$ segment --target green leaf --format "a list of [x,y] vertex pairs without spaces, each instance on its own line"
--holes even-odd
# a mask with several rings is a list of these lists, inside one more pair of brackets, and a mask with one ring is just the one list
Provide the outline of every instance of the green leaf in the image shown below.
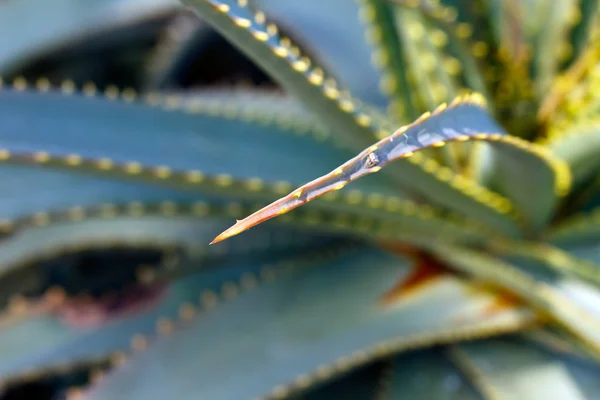
[[460,344],[453,347],[450,353],[456,364],[488,398],[508,399],[539,400],[551,398],[557,398],[578,400],[592,399],[598,396],[600,386],[596,384],[593,389],[589,385],[580,385],[580,379],[588,380],[600,371],[597,365],[588,365],[566,360],[516,339],[491,339],[485,341]]
[[[520,232],[517,221],[520,215],[505,198],[478,186],[460,176],[454,176],[449,168],[441,167],[431,160],[424,160],[419,150],[430,147],[437,148],[454,141],[482,140],[488,142],[504,157],[511,157],[525,165],[535,165],[544,177],[535,177],[538,181],[526,179],[530,185],[539,189],[533,196],[540,199],[542,212],[538,211],[531,216],[526,233],[531,234],[538,230],[549,217],[559,198],[567,194],[570,188],[570,172],[566,164],[543,149],[515,137],[505,136],[501,133],[481,133],[502,131],[480,107],[480,97],[474,95],[454,102],[448,107],[440,107],[431,114],[426,114],[414,123],[401,128],[391,135],[366,149],[331,172],[302,186],[235,224],[217,237],[213,243],[227,239],[267,220],[283,214],[325,194],[341,189],[354,180],[378,171],[391,161],[409,159],[407,164],[420,165],[431,173],[435,173],[439,180],[447,182],[447,193],[456,188],[461,193],[470,195],[470,199],[481,207],[474,208],[472,204],[456,197],[448,198],[439,198],[440,191],[426,182],[419,181],[421,191],[432,196],[427,199],[434,203],[453,206],[455,210],[469,215],[509,235],[518,236]],[[514,185],[504,184],[504,190],[523,188],[523,181],[516,181]],[[518,196],[518,200],[523,200],[523,207],[534,208],[533,204],[525,202],[523,197]],[[518,175],[510,173],[511,177],[528,177],[519,171]]]
[[[483,94],[486,99],[491,100],[481,67],[475,57],[475,53],[481,57],[486,55],[488,50],[484,53],[476,49],[483,46],[476,43],[472,43],[461,31],[462,29],[455,24],[457,16],[456,11],[451,11],[451,9],[435,3],[424,0],[410,1],[412,0],[392,0],[397,4],[409,10],[412,9],[419,12],[423,17],[431,21],[432,25],[441,30],[445,33],[447,37],[443,46],[447,48],[446,53],[453,58],[450,68],[445,68],[448,73],[453,74],[462,72],[461,76],[465,82],[465,86],[472,90]],[[434,34],[439,36],[439,33]]]
[[600,168],[600,157],[597,156],[600,152],[600,121],[596,120],[592,120],[577,124],[568,128],[560,134],[550,138],[547,147],[557,156],[565,160],[569,165],[572,172],[574,184],[579,185],[589,178],[596,174]]
[[[19,322],[0,331],[0,348],[3,356],[0,362],[0,377],[5,378],[15,377],[30,369],[41,369],[119,352],[126,353],[142,349],[156,333],[164,334],[165,328],[161,328],[159,322],[167,325],[167,332],[176,324],[183,325],[193,317],[195,313],[212,309],[215,305],[268,282],[274,274],[283,273],[288,264],[273,256],[270,261],[256,261],[248,259],[213,268],[205,268],[196,273],[175,281],[168,287],[154,286],[151,297],[129,311],[126,304],[116,310],[104,309],[102,296],[88,309],[77,307],[77,298],[69,299],[60,307],[38,315],[32,313]],[[320,255],[337,248],[331,242],[311,247],[315,253]],[[125,293],[135,297],[135,293],[130,286]],[[281,262],[272,266],[266,265],[275,261]]]
[[[333,167],[347,158],[347,153],[325,143],[318,143],[308,136],[283,134],[274,124],[264,127],[256,123],[248,124],[239,114],[228,117],[211,116],[212,110],[204,109],[192,100],[185,101],[176,97],[167,98],[163,107],[159,107],[162,99],[151,96],[146,99],[150,104],[120,102],[77,95],[58,94],[53,92],[37,93],[3,90],[0,94],[0,122],[4,128],[0,136],[4,151],[0,152],[1,161],[5,163],[20,163],[68,170],[156,183],[209,193],[250,198],[268,199],[285,193],[293,188],[291,181],[302,182]],[[389,185],[376,184],[365,191],[386,193],[395,192]],[[56,120],[69,120],[68,124],[55,125]],[[221,133],[217,141],[214,136],[216,129]],[[245,146],[254,150],[248,153]],[[168,139],[163,135],[169,131]]]
[[546,243],[528,242],[524,241],[520,242],[512,242],[499,240],[491,243],[489,249],[498,255],[509,259],[511,262],[520,266],[526,264],[534,270],[540,271],[543,274],[549,274],[556,277],[567,276],[579,278],[600,286],[600,266],[587,260],[578,258],[572,254],[559,248]]
[[597,25],[600,15],[600,2],[597,0],[579,0],[579,19],[571,32],[570,42],[572,46],[572,60],[576,60],[578,57],[590,43],[590,37],[595,25]]
[[[210,207],[196,193],[77,175],[60,173],[43,169],[4,166],[0,171],[0,178],[3,183],[3,194],[0,200],[0,233],[7,234],[29,227],[52,223],[77,221],[86,218],[129,216],[150,215],[167,216],[166,212],[176,216],[196,218],[198,212],[210,212]],[[373,240],[381,239],[410,240],[411,236],[423,237],[434,234],[450,242],[480,243],[499,235],[477,221],[446,214],[437,209],[392,196],[350,190],[325,196],[323,202],[315,202],[281,218],[277,222],[310,229],[306,232],[342,233]],[[239,218],[250,211],[248,203],[223,203],[217,208],[230,218]],[[252,209],[261,206],[251,205]],[[29,196],[23,197],[25,191]]]
[[264,14],[259,13],[258,17],[249,9],[235,1],[199,0],[184,0],[184,4],[188,5],[216,30],[233,43],[250,58],[260,66],[282,86],[297,98],[321,120],[332,129],[332,133],[356,149],[367,146],[373,136],[386,136],[391,129],[382,121],[376,120],[365,107],[357,102],[348,93],[341,91],[334,79],[326,77],[322,69],[314,65],[312,61],[300,54],[300,50],[289,41],[280,36],[275,25],[267,23]]
[[499,259],[495,259],[479,252],[446,245],[436,244],[428,246],[436,255],[453,267],[481,279],[508,289],[512,291],[538,309],[546,313],[553,318],[554,322],[577,337],[588,346],[590,351],[600,355],[600,313],[584,301],[587,291],[595,292],[582,283],[540,274],[532,275],[530,270],[522,270],[515,266]]
[[[243,50],[298,98],[338,134],[342,133],[356,146],[366,143],[367,134],[385,135],[389,132],[388,128],[381,130],[375,126],[379,123],[360,108],[346,108],[343,97],[333,83],[324,78],[320,70],[312,67],[298,55],[296,50],[281,39],[272,26],[265,23],[263,14],[253,15],[246,7],[214,0],[189,0],[189,4],[220,32]],[[429,198],[445,204],[451,203],[462,211],[468,209],[470,213],[485,214],[484,218],[494,220],[496,224],[503,224],[508,231],[507,225],[513,225],[494,210],[450,187],[428,173],[423,173],[422,168],[413,166],[407,163],[398,163],[396,167],[389,170],[397,180],[416,191],[427,194]],[[332,86],[332,90],[326,89],[329,82]],[[482,193],[489,194],[483,189],[477,188]],[[452,173],[449,179],[453,179]]]
[[591,211],[574,215],[566,219],[559,224],[548,231],[545,236],[546,240],[563,248],[571,246],[584,246],[588,244],[596,244],[600,236],[600,208],[594,208]]
[[569,1],[535,0],[539,5],[527,17],[539,24],[535,41],[533,58],[532,63],[535,86],[538,98],[543,99],[546,94],[550,91],[559,72],[561,59],[560,46],[563,45],[568,32],[570,12],[580,11],[577,4]]
[[415,103],[409,84],[408,71],[405,54],[403,47],[403,41],[399,36],[395,24],[394,13],[391,5],[387,4],[382,0],[365,0],[360,3],[360,11],[363,22],[366,26],[366,38],[373,48],[372,59],[382,73],[380,84],[380,90],[384,91],[390,99],[388,112],[395,120],[407,122],[415,119],[419,116],[420,112]]
[[494,190],[510,199],[518,210],[526,219],[529,233],[537,234],[543,229],[553,215],[561,200],[570,191],[572,178],[570,169],[566,162],[557,155],[552,154],[541,146],[526,142],[515,137],[508,137],[505,143],[492,143],[490,150],[486,155],[490,158],[491,168],[486,179],[486,184]]
[[[108,204],[88,209],[76,207],[57,213],[37,213],[21,221],[21,227],[31,224],[38,227],[24,229],[10,237],[4,239],[0,256],[0,303],[3,307],[14,296],[38,297],[50,288],[58,286],[72,293],[82,293],[88,290],[118,286],[136,279],[140,264],[149,264],[153,269],[154,280],[165,280],[194,271],[200,258],[204,266],[252,258],[258,260],[296,251],[336,237],[318,232],[306,225],[304,230],[282,226],[259,230],[250,238],[233,242],[227,247],[219,249],[207,246],[209,240],[224,222],[224,217],[237,217],[245,211],[241,204],[218,204],[198,201],[194,203],[182,204],[167,202],[153,205],[136,202],[123,205]],[[85,268],[85,259],[121,251],[146,252],[147,256],[139,256],[140,261],[117,269],[97,270],[81,275],[78,270]],[[176,269],[159,269],[162,258],[170,258],[187,261]]]
[[332,136],[328,129],[318,121],[299,103],[295,99],[277,92],[257,89],[203,89],[201,90],[183,90],[163,92],[166,103],[178,101],[181,110],[189,110],[201,114],[265,126],[274,126],[283,133],[298,135],[307,135],[312,137],[315,142],[332,142],[324,144],[336,146],[347,152],[348,146],[341,143],[332,141]]
[[[316,260],[308,266],[292,270],[291,274],[220,307],[200,318],[190,326],[156,342],[153,346],[120,369],[115,371],[89,392],[89,398],[161,398],[169,393],[182,397],[194,395],[218,399],[264,396],[286,397],[374,360],[402,350],[427,346],[445,339],[454,340],[458,337],[471,337],[468,331],[479,325],[487,336],[498,332],[498,328],[515,330],[530,322],[532,317],[512,312],[496,316],[496,328],[482,328],[487,324],[482,319],[495,297],[486,292],[474,292],[461,281],[450,275],[404,292],[401,288],[415,272],[406,261],[363,247],[324,261]],[[157,379],[164,383],[158,387],[146,383]],[[365,266],[369,266],[369,274],[364,274]]]

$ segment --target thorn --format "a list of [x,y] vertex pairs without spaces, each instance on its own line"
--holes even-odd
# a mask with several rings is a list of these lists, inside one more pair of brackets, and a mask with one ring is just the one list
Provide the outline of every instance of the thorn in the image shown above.
[[220,234],[208,244],[210,245],[218,243],[236,235],[242,232],[242,230],[236,228],[241,221],[236,220],[236,224],[227,229]]

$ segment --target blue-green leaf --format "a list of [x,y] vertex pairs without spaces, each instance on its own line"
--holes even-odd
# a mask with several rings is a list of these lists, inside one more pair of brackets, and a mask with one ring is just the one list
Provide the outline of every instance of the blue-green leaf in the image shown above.
[[[520,235],[518,222],[520,215],[511,202],[494,192],[487,190],[460,176],[456,176],[447,168],[441,167],[432,160],[425,159],[419,151],[428,148],[441,147],[452,141],[482,140],[489,142],[506,163],[513,161],[512,170],[505,175],[511,179],[502,179],[502,188],[517,200],[519,205],[532,214],[527,221],[527,234],[537,232],[550,217],[559,197],[565,196],[569,192],[571,181],[570,170],[562,160],[552,156],[541,147],[532,145],[524,140],[498,133],[480,133],[482,132],[502,132],[482,109],[480,96],[473,95],[454,102],[448,107],[440,107],[431,114],[425,114],[412,124],[404,126],[392,134],[364,150],[329,173],[311,181],[233,225],[216,238],[215,242],[225,240],[269,219],[282,215],[319,197],[343,188],[352,181],[377,172],[394,160],[408,159],[408,163],[400,165],[421,165],[440,181],[447,182],[445,194],[469,194],[461,199],[456,196],[440,198],[441,189],[424,181],[419,181],[419,188],[422,192],[433,195],[427,199],[438,204],[452,205],[454,209],[474,217],[506,234],[516,236]],[[516,170],[517,165],[534,166],[540,175],[531,177]],[[536,188],[536,192],[527,192],[525,197],[517,190],[524,188],[526,183],[528,189]],[[531,203],[531,197],[535,197],[537,203]],[[414,179],[407,175],[404,180]]]
[[[200,191],[257,198],[267,198],[282,190],[292,190],[290,182],[302,182],[333,167],[344,160],[347,154],[325,143],[318,143],[306,136],[283,134],[274,126],[264,127],[258,124],[249,124],[240,120],[209,116],[206,110],[197,110],[191,101],[187,110],[169,110],[169,98],[165,109],[138,103],[130,104],[103,99],[53,93],[32,93],[6,90],[0,92],[0,122],[3,127],[0,140],[3,161],[55,167],[74,171],[91,171],[97,174],[163,183]],[[394,192],[388,186],[371,181],[369,192]],[[69,121],[58,126],[55,121]],[[213,136],[219,131],[218,141]]]
[[596,354],[600,354],[600,307],[595,303],[588,303],[585,298],[597,296],[597,290],[577,281],[558,278],[550,274],[545,273],[539,274],[535,270],[521,269],[514,265],[479,252],[446,245],[435,244],[429,246],[437,255],[451,266],[476,277],[508,289],[512,291],[538,309],[549,314],[558,325],[567,330],[588,346],[590,351]]
[[391,5],[379,0],[365,0],[360,3],[360,11],[363,21],[366,26],[366,38],[373,48],[372,60],[381,71],[380,89],[390,98],[388,112],[394,120],[406,122],[416,119],[420,114],[409,86],[408,70],[402,42],[395,25],[394,13]]
[[[135,310],[123,311],[110,318],[110,311],[102,309],[101,303],[97,305],[98,310],[83,309],[77,312],[77,302],[69,303],[69,300],[59,308],[41,315],[32,314],[17,324],[3,328],[0,332],[0,351],[3,355],[0,361],[0,376],[4,379],[16,376],[28,369],[49,368],[53,365],[83,360],[116,352],[129,352],[131,344],[140,351],[140,340],[131,341],[140,335],[142,348],[156,332],[168,333],[173,327],[174,323],[180,323],[193,317],[199,307],[209,310],[217,303],[246,290],[251,290],[263,280],[269,280],[272,276],[285,270],[287,264],[283,262],[272,267],[264,268],[267,264],[246,260],[229,266],[201,271],[176,281],[166,288],[156,291],[155,295],[147,300],[150,304],[138,304]],[[313,247],[315,254],[323,254],[323,247]],[[90,314],[91,310],[96,311],[99,315]],[[331,251],[334,246],[324,246]]]
[[580,400],[596,398],[600,392],[600,385],[594,384],[590,385],[600,371],[597,365],[579,363],[575,360],[563,359],[551,353],[546,352],[523,341],[514,339],[492,339],[484,341],[460,344],[453,347],[450,354],[458,366],[486,396],[501,399],[543,400],[553,398]]
[[[371,361],[405,349],[427,346],[446,338],[455,340],[457,329],[474,329],[479,324],[483,328],[482,316],[487,314],[496,297],[486,292],[474,292],[463,282],[450,275],[409,289],[403,289],[415,272],[406,261],[371,249],[361,248],[325,261],[317,261],[253,292],[241,296],[235,301],[215,309],[188,327],[158,341],[145,352],[114,372],[89,392],[90,399],[143,397],[150,399],[168,396],[187,397],[191,395],[219,399],[262,396],[285,397]],[[495,328],[487,329],[487,334],[494,334],[501,325],[505,330],[518,329],[532,317],[510,312],[499,316]],[[159,378],[163,384],[158,387],[146,384]],[[370,273],[364,274],[366,265]]]
[[597,174],[600,168],[600,135],[600,120],[592,121],[582,122],[566,129],[547,143],[548,148],[557,156],[565,160],[569,165],[572,172],[574,184],[580,185],[586,180]]
[[[240,204],[214,204],[203,202],[184,204],[165,202],[155,205],[133,202],[120,206],[112,204],[100,206],[94,209],[73,208],[56,215],[44,213],[35,214],[28,218],[31,224],[41,227],[25,229],[3,241],[0,256],[0,304],[4,305],[14,295],[38,297],[50,288],[58,286],[72,293],[80,293],[93,290],[98,291],[123,285],[136,279],[141,263],[158,268],[164,259],[172,258],[187,261],[175,269],[156,268],[152,273],[156,280],[165,280],[188,273],[199,265],[218,265],[250,258],[258,260],[279,255],[286,252],[293,253],[327,239],[326,235],[312,231],[281,227],[258,230],[253,236],[236,242],[225,248],[209,247],[207,243],[224,220],[223,216],[236,217],[245,211]],[[89,268],[90,272],[81,274],[80,270],[86,271],[85,260],[102,259],[102,255],[136,250],[150,254],[138,257],[138,265],[135,256],[129,264],[116,268],[107,265],[105,271]]]

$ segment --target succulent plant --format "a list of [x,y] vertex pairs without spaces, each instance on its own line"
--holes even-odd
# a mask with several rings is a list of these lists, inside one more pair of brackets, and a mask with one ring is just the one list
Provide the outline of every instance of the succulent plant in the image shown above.
[[600,96],[600,16],[598,0],[347,0],[261,1],[259,5],[243,0],[54,0],[51,7],[34,0],[0,2],[0,174],[2,178],[0,270],[0,375],[4,398],[174,399],[549,399],[594,399],[600,397],[600,255]]

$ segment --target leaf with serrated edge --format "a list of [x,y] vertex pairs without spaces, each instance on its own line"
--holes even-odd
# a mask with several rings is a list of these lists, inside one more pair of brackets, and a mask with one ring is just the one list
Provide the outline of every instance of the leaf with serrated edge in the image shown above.
[[364,0],[359,3],[362,22],[365,24],[365,35],[367,40],[373,48],[372,61],[381,71],[381,79],[379,83],[380,90],[387,94],[389,98],[388,112],[394,120],[401,121],[413,120],[418,117],[419,113],[411,95],[402,41],[394,24],[393,12],[390,5],[380,0]]
[[505,261],[493,258],[483,253],[441,244],[427,244],[423,243],[452,267],[478,278],[504,287],[512,291],[535,307],[543,311],[553,318],[554,322],[577,337],[589,347],[590,351],[600,355],[600,314],[589,308],[581,299],[579,290],[568,292],[565,285],[569,281],[544,274],[534,276]]
[[[51,287],[68,285],[73,289],[81,292],[95,285],[110,286],[110,282],[120,284],[119,279],[135,278],[135,271],[124,272],[122,268],[106,271],[102,278],[95,282],[98,277],[93,273],[81,276],[74,275],[75,282],[70,280],[69,263],[63,268],[56,266],[56,271],[65,274],[50,274],[45,269],[52,260],[68,259],[68,255],[92,250],[103,251],[110,254],[111,250],[128,249],[151,249],[164,255],[173,253],[179,258],[191,257],[214,263],[222,263],[246,257],[265,258],[269,253],[273,255],[296,251],[336,237],[316,232],[298,229],[282,226],[260,230],[251,238],[247,238],[221,250],[207,248],[206,242],[213,234],[215,227],[223,223],[223,214],[232,215],[231,211],[242,213],[244,208],[233,203],[231,207],[200,203],[192,203],[177,215],[175,203],[165,203],[152,207],[142,203],[131,203],[124,206],[100,207],[92,211],[89,219],[81,221],[70,221],[67,214],[65,220],[51,223],[50,214],[33,216],[33,224],[45,217],[46,226],[27,229],[3,241],[0,256],[0,305],[4,305],[14,295],[38,296]],[[177,271],[164,271],[168,275],[175,276],[191,272],[181,266]],[[193,213],[197,210],[205,212],[203,216]],[[131,265],[135,269],[139,266]]]
[[[303,390],[321,381],[396,351],[425,346],[436,340],[437,332],[468,326],[470,321],[480,321],[495,299],[485,292],[474,292],[451,274],[382,304],[384,294],[392,288],[396,282],[406,280],[411,269],[406,261],[371,249],[359,248],[354,252],[346,253],[325,262],[316,261],[309,267],[251,293],[240,296],[237,300],[215,309],[189,327],[161,340],[90,390],[88,399],[142,397],[150,399],[168,396],[185,397],[191,394],[215,399],[264,396]],[[515,329],[520,323],[520,317],[512,316],[505,321]],[[159,377],[164,384],[157,387],[144,384]],[[364,274],[364,267],[369,265],[369,274]],[[418,340],[411,346],[410,337]],[[191,350],[198,356],[190,356]]]
[[[344,160],[348,154],[326,143],[318,143],[308,136],[281,134],[274,125],[265,127],[233,118],[215,117],[193,110],[172,110],[168,99],[163,107],[80,96],[54,93],[34,93],[0,89],[0,139],[3,149],[0,153],[0,160],[5,163],[24,163],[44,167],[53,167],[74,171],[90,171],[97,175],[105,175],[174,185],[181,188],[232,195],[263,196],[281,182],[302,182],[333,167]],[[365,187],[366,191],[390,193],[390,186],[373,180]],[[260,178],[254,191],[251,187],[253,179]],[[217,129],[220,133],[218,142],[213,137]],[[57,125],[58,120],[68,121]]]
[[[197,312],[203,307],[210,307],[217,303],[226,300],[232,290],[240,294],[249,289],[242,288],[242,277],[254,285],[262,286],[260,274],[266,264],[250,260],[246,260],[229,266],[199,272],[173,282],[159,298],[154,306],[99,324],[77,326],[77,320],[67,323],[62,319],[61,308],[57,310],[56,314],[34,315],[13,326],[0,330],[0,346],[3,356],[0,362],[0,377],[6,379],[32,368],[48,367],[69,361],[104,355],[115,351],[129,352],[133,337],[138,334],[145,338],[145,343],[156,335],[157,323],[162,317],[170,322],[171,326],[178,321],[181,306],[188,304]],[[284,273],[286,263],[273,265],[268,274]],[[321,247],[313,247],[315,254],[322,254],[326,251],[331,251],[332,246],[328,245],[325,250]]]
[[572,172],[574,184],[579,185],[583,183],[587,179],[597,174],[600,168],[600,120],[596,120],[573,125],[567,129],[558,136],[550,139],[547,145],[550,151],[567,162]]
[[[419,163],[419,150],[430,147],[440,147],[451,141],[486,140],[504,156],[518,157],[528,163],[535,163],[543,172],[545,179],[540,182],[542,186],[541,193],[537,192],[536,196],[550,197],[550,201],[546,200],[543,207],[543,213],[536,213],[530,222],[529,228],[537,228],[549,217],[558,197],[566,195],[570,187],[570,172],[567,166],[559,160],[544,152],[542,148],[534,147],[523,140],[507,136],[502,133],[480,133],[484,132],[501,132],[501,130],[478,104],[481,100],[479,96],[472,95],[464,100],[455,102],[449,107],[441,107],[430,115],[425,115],[412,124],[403,127],[388,137],[367,148],[356,156],[326,175],[317,178],[233,225],[217,237],[212,243],[216,243],[238,234],[260,223],[285,213],[327,193],[341,189],[349,183],[363,176],[375,173],[391,161],[405,158]],[[479,200],[495,207],[498,212],[504,215],[504,219],[492,218],[490,214],[471,208],[470,215],[479,219],[512,235],[520,235],[515,225],[518,215],[509,201],[494,193],[480,189]],[[451,170],[438,170],[438,175],[443,175],[452,186],[460,183],[452,180]],[[534,185],[536,180],[527,180]],[[421,181],[422,187],[427,184]],[[469,182],[463,182],[467,187]]]
[[588,392],[589,386],[578,384],[581,378],[585,379],[597,375],[600,371],[597,365],[581,363],[576,360],[570,360],[542,350],[515,338],[507,338],[460,344],[453,347],[450,352],[451,357],[459,368],[463,371],[486,396],[502,399],[519,399],[544,400],[550,398],[580,400],[595,398],[599,386],[595,385],[596,392]]
[[[274,25],[266,23],[263,13],[254,14],[244,5],[232,1],[204,0],[186,0],[184,3],[189,5],[217,30],[231,41],[268,72],[286,89],[313,111],[334,133],[357,149],[366,146],[373,136],[380,138],[389,134],[392,130],[390,123],[374,116],[370,109],[361,105],[340,89],[335,82],[325,77],[321,69],[311,65],[310,60],[304,59],[292,44],[280,37]],[[476,200],[465,192],[448,185],[446,180],[438,178],[422,166],[399,161],[384,172],[394,178],[402,187],[424,195],[430,200],[461,211],[467,214],[482,214],[484,220],[494,220],[497,225],[504,225],[506,230],[515,231],[512,221],[506,221],[506,216],[492,207]],[[468,182],[476,192],[486,190]],[[449,179],[456,178],[450,170]],[[423,163],[429,160],[423,159]]]

